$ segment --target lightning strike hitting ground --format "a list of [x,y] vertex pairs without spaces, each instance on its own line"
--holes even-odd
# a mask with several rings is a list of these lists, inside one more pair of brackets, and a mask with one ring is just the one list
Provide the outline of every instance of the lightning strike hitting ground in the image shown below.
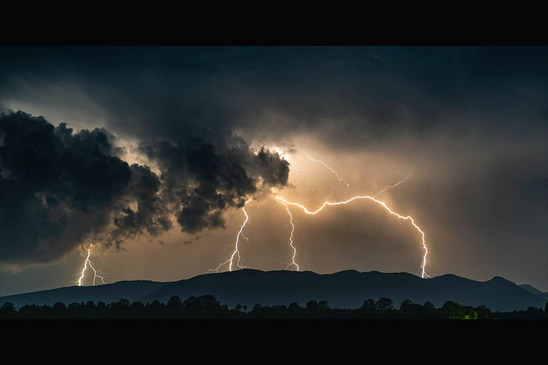
[[245,209],[245,205],[252,201],[253,197],[244,203],[242,210],[245,216],[245,219],[237,235],[234,247],[234,251],[229,259],[222,263],[215,269],[211,269],[207,272],[218,272],[221,267],[229,263],[229,271],[232,271],[234,257],[237,256],[238,258],[236,264],[240,269],[244,269],[245,267],[242,262],[239,250],[239,240],[240,236],[247,240],[249,239],[243,235],[243,230],[249,219],[249,217]]
[[279,202],[284,205],[290,218],[290,224],[292,228],[291,231],[289,241],[291,247],[292,247],[293,251],[292,262],[286,266],[286,270],[292,265],[296,266],[297,271],[300,271],[299,265],[295,262],[295,258],[297,254],[297,251],[293,243],[293,239],[295,227],[293,221],[293,217],[289,209],[289,206],[284,202]]
[[95,285],[97,277],[98,278],[103,282],[101,283],[105,284],[104,277],[97,274],[99,272],[103,274],[101,271],[94,268],[90,259],[91,253],[91,245],[87,250],[87,256],[82,270],[81,275],[78,281],[78,286],[82,286],[83,284],[83,280],[85,276],[85,272],[88,265],[94,273],[93,282],[94,287]]
[[292,205],[296,206],[300,208],[307,214],[311,215],[315,215],[321,211],[327,206],[344,205],[358,199],[365,199],[373,201],[381,206],[392,215],[396,216],[397,218],[405,220],[409,220],[415,229],[421,234],[422,240],[422,244],[425,252],[423,258],[420,268],[421,272],[421,277],[424,278],[430,277],[425,273],[426,259],[428,251],[426,244],[424,232],[420,228],[415,222],[412,217],[408,216],[403,216],[393,211],[383,202],[377,199],[372,196],[355,196],[345,201],[333,202],[325,201],[319,208],[314,211],[310,211],[304,206],[298,203],[290,202],[279,196],[275,194],[275,199],[288,205]]

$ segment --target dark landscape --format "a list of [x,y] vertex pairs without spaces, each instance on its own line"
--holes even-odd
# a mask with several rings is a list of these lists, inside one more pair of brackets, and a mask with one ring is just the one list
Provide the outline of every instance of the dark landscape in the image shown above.
[[318,274],[311,272],[277,271],[263,271],[247,269],[232,272],[206,274],[175,282],[125,281],[102,285],[79,287],[75,286],[0,297],[1,318],[356,318],[479,319],[503,319],[507,318],[530,319],[546,318],[545,310],[548,295],[528,285],[517,285],[501,277],[482,282],[471,280],[454,275],[446,275],[425,279],[406,273],[357,272],[352,270],[329,274]]

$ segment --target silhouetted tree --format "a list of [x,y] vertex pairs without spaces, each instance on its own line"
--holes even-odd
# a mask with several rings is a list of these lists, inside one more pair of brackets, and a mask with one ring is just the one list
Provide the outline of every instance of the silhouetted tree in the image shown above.
[[124,310],[128,308],[129,308],[130,304],[129,300],[124,298],[122,298],[118,301],[113,303],[111,303],[111,309],[116,310]]
[[458,311],[459,305],[459,304],[452,301],[446,301],[441,308],[441,310],[443,313],[445,318],[450,318],[451,314],[457,311]]
[[70,303],[67,308],[67,312],[73,316],[80,316],[83,311],[80,309],[83,307],[83,303],[77,303],[73,302],[75,303]]
[[369,300],[365,300],[361,308],[364,310],[369,311],[375,311],[377,310],[377,306],[375,301],[372,299],[367,299]]
[[476,311],[478,315],[478,318],[485,319],[492,318],[492,314],[489,308],[488,308],[484,305],[482,305],[478,307],[477,306]]
[[317,301],[316,300],[312,300],[308,302],[307,302],[304,309],[306,318],[307,317],[314,318],[316,318],[319,316],[319,305]]
[[526,311],[526,317],[528,318],[535,319],[544,317],[544,313],[542,309],[541,308],[533,307],[528,307]]
[[330,309],[326,300],[321,300],[318,304],[318,309],[320,312],[324,312]]
[[287,312],[288,312],[290,316],[294,318],[299,316],[301,312],[302,309],[297,302],[292,302],[287,308]]
[[413,306],[414,304],[411,300],[407,299],[405,299],[400,305],[400,310],[406,310]]
[[30,319],[39,318],[41,317],[40,314],[41,313],[40,306],[32,304],[30,305],[26,305],[20,308],[18,312],[21,317]]
[[204,296],[196,297],[192,296],[187,299],[183,302],[183,309],[189,313],[191,313],[195,316],[204,317],[214,317],[218,316],[223,312],[223,308],[221,305],[213,295],[202,295]]
[[156,313],[160,312],[164,307],[164,304],[162,303],[158,300],[153,300],[152,302],[147,305],[148,309]]
[[130,306],[129,308],[129,312],[130,312],[132,317],[136,318],[140,318],[147,317],[147,314],[146,307],[142,302],[138,301],[134,301]]
[[185,311],[191,312],[195,312],[199,310],[199,308],[198,299],[194,296],[192,296],[184,300],[182,304]]
[[0,317],[3,318],[13,318],[16,316],[17,312],[14,306],[11,302],[5,302],[0,308]]
[[462,308],[460,312],[459,311],[459,316],[455,317],[452,318],[455,319],[478,319],[478,313],[471,307],[460,307]]
[[387,311],[392,310],[394,309],[392,300],[384,297],[377,300],[376,305],[377,309],[380,311]]
[[141,310],[145,308],[145,306],[142,302],[138,301],[134,301],[130,306],[131,309],[134,310]]
[[167,306],[170,308],[175,309],[182,308],[182,303],[183,303],[180,297],[178,296],[172,296],[168,301]]
[[319,306],[317,301],[316,300],[312,300],[308,302],[307,301],[305,309],[310,313],[316,313],[318,312],[318,308]]
[[57,302],[53,304],[53,309],[58,312],[64,312],[67,308],[66,304],[62,302]]
[[92,301],[87,301],[84,308],[85,308],[86,311],[93,312],[95,311],[96,307],[95,303]]
[[478,319],[478,313],[471,307],[466,307],[452,301],[448,301],[444,303],[441,309],[444,314],[444,318],[455,319]]
[[54,318],[61,318],[66,317],[67,311],[67,307],[65,303],[61,302],[55,302],[53,306],[51,311],[53,319]]
[[425,313],[426,311],[424,307],[418,304],[413,303],[411,300],[405,299],[400,305],[400,315],[404,318],[423,318],[425,317]]
[[259,304],[255,304],[250,313],[252,317],[257,318],[262,318],[263,312],[263,306],[262,306]]

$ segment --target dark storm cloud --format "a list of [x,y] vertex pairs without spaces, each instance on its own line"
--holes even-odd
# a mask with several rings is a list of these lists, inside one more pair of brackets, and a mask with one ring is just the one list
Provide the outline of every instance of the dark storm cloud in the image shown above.
[[207,228],[215,228],[224,226],[223,212],[230,208],[240,208],[259,188],[283,186],[288,182],[289,164],[278,155],[262,148],[256,154],[240,139],[234,146],[222,145],[217,146],[201,141],[195,141],[184,143],[169,143],[165,141],[142,146],[142,151],[150,158],[157,161],[162,172],[161,176],[164,183],[163,195],[165,200],[176,204],[176,218],[184,232],[195,233]]
[[[187,180],[187,151],[194,150],[208,160],[207,169],[220,169],[212,157],[228,150],[235,130],[242,130],[247,138],[281,141],[299,134],[310,134],[328,148],[352,150],[377,146],[395,148],[393,139],[403,138],[424,141],[441,136],[452,139],[478,135],[471,148],[481,147],[482,137],[502,136],[512,140],[525,136],[546,136],[546,121],[548,117],[548,47],[380,47],[34,47],[0,48],[0,99],[30,99],[41,105],[53,105],[61,109],[79,108],[94,113],[98,104],[105,112],[105,123],[116,136],[136,137],[144,149],[161,149],[162,142],[172,147],[173,152],[155,152],[171,175],[164,174],[165,183],[188,197],[182,186],[175,187],[175,177]],[[194,171],[193,176],[201,176],[203,201],[194,201],[196,211],[228,204],[231,198],[215,200],[213,192],[206,185],[206,172]],[[72,95],[75,89],[82,93],[94,104],[89,106]],[[233,171],[245,186],[246,177],[240,172]],[[220,221],[212,215],[211,224],[216,225]],[[242,192],[249,192],[251,188],[244,186]],[[206,145],[215,146],[208,153]]]
[[113,245],[119,247],[127,239],[143,234],[155,236],[173,227],[169,216],[174,213],[183,232],[196,233],[206,228],[224,227],[223,213],[230,208],[240,208],[259,188],[286,185],[290,165],[275,154],[261,148],[256,154],[241,140],[236,146],[221,145],[217,147],[201,140],[167,142],[163,140],[141,146],[142,151],[159,164],[162,174],[158,176],[147,167],[135,164],[130,165],[117,156],[123,151],[114,144],[116,138],[105,129],[82,130],[75,134],[64,122],[55,127],[42,117],[34,117],[22,112],[3,114],[0,119],[0,212],[1,216],[0,233],[3,238],[0,259],[6,262],[35,262],[52,261],[88,239],[100,240],[108,246]]
[[547,120],[548,47],[401,47],[312,47],[266,50],[255,50],[248,58],[252,64],[243,78],[247,88],[237,88],[241,100],[255,101],[245,106],[240,122],[257,135],[273,134],[279,136],[287,136],[297,132],[313,134],[331,147],[350,150],[368,145],[383,144],[393,136],[424,137],[448,132],[456,134],[473,130],[483,133],[501,132],[522,134],[533,133]]
[[[110,225],[113,218],[116,226],[115,238],[119,239],[143,230],[155,235],[161,230],[169,228],[169,222],[164,214],[157,196],[159,182],[157,176],[146,167],[128,164],[116,156],[117,149],[114,145],[114,136],[104,129],[84,130],[75,133],[63,123],[56,127],[41,117],[34,117],[22,112],[1,114],[0,121],[0,234],[2,241],[0,248],[0,260],[7,262],[45,262],[54,260],[84,241],[100,235]],[[133,199],[139,204],[137,214],[126,206]]]
[[133,208],[128,205],[121,209],[122,213],[115,216],[113,220],[114,227],[108,239],[108,243],[114,243],[118,248],[128,237],[133,238],[139,235],[148,234],[152,236],[156,236],[173,227],[169,216],[169,212],[162,198],[159,194],[161,186],[161,182],[158,176],[147,167],[135,164],[130,166],[132,178],[127,187],[125,193],[125,197],[129,203],[134,202],[137,208]]
[[[156,137],[202,138],[215,146],[236,129],[244,129],[248,137],[284,139],[298,133],[312,133],[330,147],[351,149],[368,144],[381,144],[393,135],[421,136],[450,131],[456,133],[472,130],[488,131],[495,128],[515,133],[532,133],[548,115],[546,88],[548,81],[548,47],[81,47],[1,48],[0,97],[23,98],[33,95],[34,101],[66,108],[71,99],[83,110],[87,105],[69,93],[77,89],[106,111],[108,126],[117,134],[130,134],[146,140]],[[88,105],[89,111],[96,112],[94,105]]]
[[[217,58],[217,50],[205,48],[203,54],[196,54],[194,49],[153,48],[24,48],[2,48],[0,86],[2,99],[35,96],[38,103],[62,110],[69,108],[72,101],[83,111],[89,99],[107,111],[107,128],[122,137],[138,137],[140,151],[160,167],[161,176],[157,176],[146,167],[129,165],[114,155],[107,130],[78,132],[78,140],[62,125],[56,129],[56,136],[68,149],[95,148],[102,152],[103,164],[113,170],[101,171],[102,164],[90,166],[73,161],[66,162],[72,167],[70,207],[87,214],[94,209],[101,218],[97,223],[87,219],[88,229],[80,229],[81,237],[71,237],[75,245],[91,233],[101,234],[108,225],[114,226],[106,242],[119,246],[126,238],[142,234],[157,234],[172,227],[169,216],[173,214],[184,233],[199,233],[202,229],[224,227],[223,213],[230,208],[239,208],[259,189],[271,186],[284,186],[288,181],[289,165],[276,154],[264,149],[255,151],[233,134],[235,116],[233,104],[219,99],[233,92],[226,86],[228,74],[208,76],[222,70],[224,61]],[[70,90],[85,93],[84,103],[77,101]],[[19,161],[11,165],[11,169],[21,169],[27,157],[21,156]],[[55,167],[38,164],[44,170],[43,174],[55,174]],[[52,193],[47,197],[48,201],[67,200]],[[47,187],[52,190],[59,177],[55,175]],[[39,90],[41,86],[51,90],[43,93]],[[33,191],[44,190],[40,184]],[[33,62],[39,54],[41,62]],[[131,203],[137,204],[137,211]]]

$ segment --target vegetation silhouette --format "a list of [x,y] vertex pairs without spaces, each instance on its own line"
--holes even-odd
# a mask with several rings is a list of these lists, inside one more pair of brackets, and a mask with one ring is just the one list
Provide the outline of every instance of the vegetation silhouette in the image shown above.
[[493,312],[485,306],[471,307],[448,301],[438,309],[431,303],[417,304],[405,299],[397,310],[390,298],[370,299],[365,300],[360,308],[350,309],[330,308],[326,300],[311,300],[302,306],[295,302],[288,305],[263,306],[257,303],[249,312],[247,306],[237,304],[232,310],[222,304],[212,295],[192,296],[183,301],[179,296],[173,296],[165,303],[155,300],[146,304],[138,301],[132,302],[124,298],[109,304],[100,301],[96,303],[92,301],[68,304],[57,302],[53,306],[28,304],[16,309],[10,301],[0,306],[0,319],[8,320],[25,319],[187,319],[412,319],[424,319],[428,320],[443,319],[548,319],[548,302],[545,309],[530,307],[526,310],[509,312]]

